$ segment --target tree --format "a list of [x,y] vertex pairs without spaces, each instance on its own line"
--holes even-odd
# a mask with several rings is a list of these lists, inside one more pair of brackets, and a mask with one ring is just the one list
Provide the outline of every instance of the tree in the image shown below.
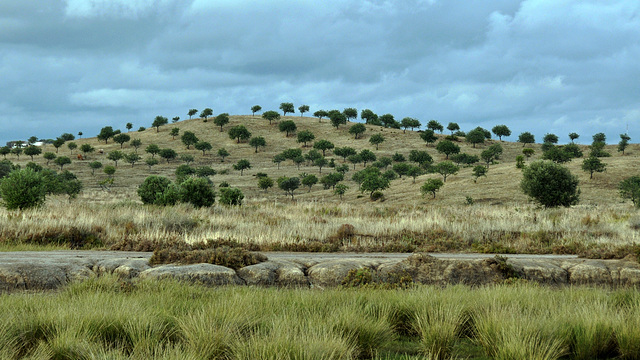
[[369,139],[369,141],[371,144],[376,146],[376,150],[380,149],[379,148],[379,144],[383,143],[386,139],[385,138],[382,134],[376,133],[378,134],[373,134]]
[[476,165],[473,169],[472,174],[474,177],[474,183],[477,182],[478,178],[482,176],[486,176],[486,175],[488,171],[488,167],[486,167],[482,165]]
[[117,168],[117,162],[122,159],[124,158],[124,153],[118,150],[108,152],[107,159],[114,161],[114,164]]
[[141,158],[137,153],[133,152],[130,153],[125,155],[124,157],[125,161],[129,163],[133,167],[135,163],[141,160]]
[[60,166],[60,170],[62,171],[64,165],[71,164],[71,160],[70,158],[65,156],[60,156],[62,157],[57,157],[54,161],[54,163]]
[[597,134],[593,135],[593,142],[599,142],[606,143],[606,136],[604,133],[600,132],[601,133],[595,133]]
[[323,185],[324,189],[335,188],[340,181],[344,180],[344,174],[343,174],[339,172],[333,172],[335,173],[331,173],[324,176],[320,179],[320,183]]
[[255,105],[251,107],[252,115],[253,116],[255,116],[255,113],[261,111],[262,109],[263,108],[259,105]]
[[251,132],[248,131],[244,125],[237,125],[228,130],[228,134],[230,139],[237,139],[237,143],[240,143],[240,141],[248,140],[251,136]]
[[76,137],[72,134],[68,133],[64,133],[60,135],[60,138],[64,140],[65,142],[68,141],[73,141],[75,138]]
[[9,146],[4,146],[0,148],[0,153],[6,160],[6,155],[12,152]]
[[483,144],[486,138],[485,135],[484,131],[480,129],[475,129],[468,132],[465,137],[466,141],[472,144],[475,149],[476,145],[477,144]]
[[44,159],[47,160],[46,163],[48,166],[50,161],[55,159],[56,157],[56,155],[54,153],[50,152],[45,152],[43,155]]
[[180,129],[177,127],[175,127],[171,129],[170,134],[172,136],[172,140],[175,140],[175,137],[179,135],[179,133]]
[[602,142],[594,141],[591,146],[590,156],[593,157],[611,157],[610,153],[609,153],[604,150],[605,144],[606,143]]
[[421,187],[421,193],[425,196],[428,194],[432,194],[433,198],[437,197],[436,196],[436,192],[445,184],[439,179],[427,179],[423,185]]
[[360,115],[361,119],[365,120],[366,125],[367,124],[375,125],[378,121],[378,117],[374,112],[369,109],[365,109],[363,110],[362,110]]
[[384,114],[379,117],[379,121],[382,123],[385,128],[389,128],[389,127],[393,128],[396,123],[394,116],[391,114]]
[[170,187],[171,187],[172,183],[168,178],[162,176],[158,176],[152,175],[153,176],[148,176],[138,188],[137,192],[141,200],[145,204],[165,205],[163,200],[165,193],[168,192]]
[[189,117],[189,119],[191,119],[193,115],[197,114],[198,112],[198,110],[194,108],[195,109],[190,109],[187,114]]
[[56,149],[56,153],[58,153],[58,149],[66,142],[63,139],[59,138],[55,139],[52,144]]
[[543,143],[552,144],[557,144],[559,140],[558,136],[554,134],[550,133],[547,133],[543,138]]
[[420,138],[428,144],[434,143],[437,139],[433,130],[429,129],[420,133]]
[[589,157],[583,160],[582,169],[586,172],[590,173],[590,179],[594,178],[593,177],[593,173],[596,172],[604,172],[606,169],[606,164],[602,162],[599,158],[595,157]]
[[305,162],[305,158],[302,156],[298,156],[292,159],[292,160],[295,165],[296,165],[298,170],[300,169],[301,164]]
[[244,199],[244,195],[240,189],[232,187],[224,187],[220,189],[220,203],[231,206],[238,206],[242,205],[242,200]]
[[34,157],[35,156],[39,155],[42,153],[42,149],[38,146],[30,145],[31,146],[27,146],[24,150],[24,154],[31,157],[32,162]]
[[212,186],[207,179],[199,177],[191,177],[180,184],[178,195],[181,202],[189,203],[198,208],[212,206],[215,202],[215,192]]
[[175,159],[177,156],[177,152],[176,154],[175,150],[168,148],[164,148],[159,151],[159,156],[166,160],[168,164],[171,161],[169,160]]
[[488,167],[495,160],[499,159],[500,155],[502,154],[503,150],[502,146],[497,143],[490,146],[481,153],[481,157],[486,163]]
[[258,178],[258,187],[266,192],[269,188],[273,187],[274,182],[273,181],[272,179],[267,176],[263,176]]
[[401,179],[402,177],[402,176],[407,174],[412,165],[409,164],[405,162],[401,162],[393,165],[393,171],[398,174]]
[[302,117],[304,113],[309,111],[309,109],[310,109],[308,105],[300,105],[302,106],[298,107],[299,113],[300,111],[301,117]]
[[446,182],[446,178],[450,175],[454,175],[458,172],[460,168],[452,162],[450,161],[444,161],[435,165],[434,169],[435,171],[443,176],[443,182]]
[[294,121],[290,120],[286,120],[279,123],[278,127],[281,132],[286,132],[286,137],[287,137],[292,133],[296,132],[297,128],[297,127]]
[[146,147],[145,152],[146,152],[152,155],[152,158],[156,156],[155,155],[159,153],[161,149],[160,149],[158,145],[154,144],[151,144]]
[[149,166],[149,170],[151,170],[151,168],[159,163],[158,159],[156,159],[152,157],[153,158],[149,158],[145,159],[145,164]]
[[231,154],[224,148],[220,148],[217,153],[221,158],[221,162],[224,162],[225,157],[229,156]]
[[620,182],[618,188],[620,192],[620,196],[624,199],[630,199],[636,208],[640,208],[640,176],[630,176],[632,177],[627,178]]
[[531,144],[535,143],[535,139],[534,135],[529,132],[524,132],[520,134],[517,141],[523,144],[523,147],[527,145],[527,144]]
[[199,140],[195,134],[196,133],[194,133],[190,131],[185,131],[181,137],[181,142],[185,145],[187,149],[189,149],[191,145],[195,145]]
[[497,125],[492,128],[492,132],[497,136],[498,136],[500,141],[502,141],[503,136],[507,137],[511,135],[511,130],[505,125]]
[[333,111],[329,113],[329,116],[332,126],[334,126],[337,130],[341,124],[346,124],[347,120],[346,116],[342,113],[338,111]]
[[433,158],[431,157],[427,151],[413,150],[411,150],[408,159],[409,161],[417,163],[424,168],[428,168],[429,165],[433,162]]
[[309,164],[313,163],[316,160],[322,157],[322,156],[318,151],[314,149],[315,150],[311,150],[304,156],[308,163]]
[[620,142],[618,144],[618,152],[622,152],[622,156],[623,155],[625,154],[625,150],[628,146],[628,143],[631,138],[626,134],[620,134],[620,138],[621,138]]
[[200,114],[199,116],[205,120],[202,121],[206,122],[208,121],[208,117],[213,115],[213,110],[210,108],[205,108]]
[[427,124],[427,129],[429,129],[435,132],[435,131],[439,131],[441,133],[443,132],[444,128],[437,120],[430,120]]
[[361,123],[356,123],[358,124],[355,124],[349,128],[349,133],[353,135],[355,135],[355,139],[358,139],[360,135],[364,133],[366,131],[366,127],[365,125]]
[[295,113],[295,111],[293,103],[285,102],[284,102],[280,104],[279,109],[283,111],[283,116],[286,116],[287,113]]
[[342,111],[345,116],[347,120],[354,119],[356,119],[358,115],[357,109],[355,108],[346,108]]
[[188,164],[189,164],[195,160],[194,156],[190,154],[181,154],[180,156],[180,160]]
[[354,148],[350,147],[338,147],[340,148],[335,148],[334,153],[337,156],[343,157],[343,161],[347,162],[346,161],[349,156],[355,155],[358,153],[357,152]]
[[368,162],[374,162],[376,159],[376,155],[371,151],[367,149],[363,149],[359,154],[361,160],[364,164],[365,168],[367,163]]
[[28,145],[32,145],[35,144],[38,140],[39,139],[35,136],[31,136],[27,141]]
[[406,172],[406,175],[412,177],[413,181],[412,183],[415,183],[417,177],[424,174],[424,171],[420,167],[412,165],[410,165]]
[[280,163],[284,162],[287,159],[281,154],[277,154],[272,158],[272,162],[276,163],[277,165],[278,170],[280,166]]
[[302,177],[301,184],[309,188],[308,192],[310,192],[312,186],[318,183],[318,179],[315,175],[311,174],[309,175],[304,175],[306,176]]
[[202,151],[204,157],[206,151],[210,151],[212,149],[212,145],[208,142],[204,141],[198,141],[194,146],[197,150]]
[[321,156],[314,160],[313,161],[313,165],[318,167],[319,169],[319,173],[321,173],[322,168],[328,165],[328,161],[322,156]]
[[156,127],[157,132],[159,132],[159,128],[160,126],[168,124],[168,118],[159,115],[155,117],[153,123],[152,122],[152,127]]
[[300,184],[300,179],[297,177],[292,177],[290,178],[288,177],[283,176],[277,179],[277,181],[278,186],[281,190],[285,191],[286,194],[291,195],[292,201],[294,198],[294,191],[299,188]]
[[142,141],[139,139],[132,139],[130,143],[131,146],[134,147],[135,152],[137,153],[138,148],[142,145]]
[[108,165],[104,167],[103,171],[109,178],[113,178],[114,173],[115,175],[116,170],[117,169],[113,166]]
[[531,157],[535,152],[535,150],[531,148],[525,148],[523,149],[522,150],[523,154],[527,157],[527,159]]
[[79,133],[78,131],[78,136],[81,138],[83,134],[84,133],[80,131]]
[[267,120],[268,120],[270,125],[271,125],[272,121],[278,121],[280,118],[280,116],[278,112],[270,110],[263,113],[262,117]]
[[576,176],[572,175],[568,169],[562,166],[549,161],[536,161],[523,169],[523,177],[520,186],[524,193],[539,203],[546,208],[562,206],[566,207],[577,204],[579,200],[578,180]]
[[[70,151],[72,155],[73,153],[73,151],[78,148],[78,147],[77,143],[73,142],[69,142],[67,145],[67,146]],[[26,155],[26,152],[25,153]]]
[[122,133],[114,136],[113,138],[115,142],[120,144],[122,150],[124,142],[129,142],[131,138],[130,137],[128,134]]
[[175,123],[179,121],[180,119],[180,117],[178,116],[176,116],[172,118],[172,123]]
[[266,141],[264,137],[260,136],[258,137],[254,137],[250,139],[249,144],[251,146],[255,148],[255,153],[257,153],[259,147],[265,147],[266,145]]
[[359,172],[357,172],[361,174],[360,176],[354,175],[357,179],[359,176],[360,190],[362,192],[369,192],[370,198],[373,198],[373,194],[377,191],[381,191],[389,187],[390,183],[390,180],[382,175],[379,169],[374,167],[370,167],[366,169]]
[[407,128],[411,128],[413,132],[414,127],[415,128],[420,128],[421,124],[420,123],[417,119],[409,117],[406,117],[401,120],[401,125],[403,129],[403,133],[405,133]]
[[246,169],[250,169],[251,167],[251,165],[249,161],[245,159],[241,159],[234,165],[233,166],[234,170],[238,170],[241,171],[241,176],[243,175],[243,171]]
[[29,168],[12,170],[0,183],[0,194],[3,200],[5,206],[8,210],[21,209],[19,210],[40,206],[45,202],[46,196],[46,189],[44,179],[40,173]]
[[458,124],[454,122],[450,122],[447,127],[447,128],[449,131],[450,129],[452,136],[454,132],[460,130],[460,128]]
[[129,122],[128,122],[125,127],[126,127],[126,128],[128,132],[133,128],[133,124]]
[[328,112],[324,110],[319,110],[315,112],[314,112],[313,116],[318,118],[319,120],[320,123],[321,121],[321,119],[328,116]]
[[363,161],[360,155],[358,154],[354,154],[349,156],[348,155],[348,159],[353,165],[354,171],[355,169],[357,164]]
[[572,143],[575,142],[573,141],[579,138],[579,134],[578,134],[574,132],[573,132],[569,134],[569,137]]
[[449,159],[449,155],[456,154],[460,153],[460,147],[452,142],[448,140],[444,140],[439,142],[436,146],[437,151],[446,155],[446,159]]
[[325,156],[325,152],[326,150],[330,150],[334,148],[334,144],[332,142],[323,139],[318,141],[313,144],[314,149],[322,151],[322,155]]
[[315,138],[315,136],[311,131],[307,130],[302,130],[304,131],[300,131],[297,135],[297,142],[299,143],[303,143],[303,147],[307,147],[307,143],[313,141]]
[[214,124],[218,126],[220,126],[220,132],[224,131],[223,130],[223,126],[229,123],[230,119],[229,118],[229,114],[227,113],[222,113],[220,114],[214,118]]
[[15,155],[19,159],[20,154],[22,154],[23,150],[21,147],[13,147],[15,148],[11,149],[11,153]]
[[564,163],[569,161],[572,159],[572,155],[565,151],[563,147],[557,146],[547,143],[544,144],[550,145],[543,154],[542,158],[546,160],[550,160],[556,163]]
[[103,127],[97,137],[98,140],[105,141],[105,145],[107,143],[109,138],[113,137],[115,134],[115,132],[111,126],[105,126],[107,127]]
[[344,184],[337,184],[334,189],[334,194],[339,195],[340,199],[341,201],[343,197],[343,196],[347,191],[349,188],[350,187]]

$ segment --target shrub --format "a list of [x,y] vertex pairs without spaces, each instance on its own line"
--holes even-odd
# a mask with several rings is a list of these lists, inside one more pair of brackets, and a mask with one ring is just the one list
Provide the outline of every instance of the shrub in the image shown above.
[[237,188],[226,187],[220,189],[220,203],[227,205],[242,205],[242,200],[245,198],[241,190]]
[[624,199],[630,199],[633,203],[636,208],[640,208],[640,176],[636,175],[625,179],[619,185],[620,196]]
[[545,207],[571,206],[578,203],[580,192],[578,188],[578,180],[576,176],[572,175],[568,169],[562,166],[549,161],[535,161],[523,170],[523,178],[521,182],[521,188],[525,194],[534,199]]
[[163,203],[163,199],[164,195],[172,184],[168,178],[156,175],[147,177],[144,181],[138,188],[137,192],[141,199],[144,204],[159,204]]
[[38,173],[28,168],[24,169],[14,170],[0,182],[0,194],[7,209],[11,210],[16,209],[24,209],[39,206],[44,203],[46,195],[46,190],[43,177]]
[[214,204],[215,200],[215,191],[206,178],[189,178],[180,185],[179,193],[179,197],[182,202],[190,203],[196,207],[210,206]]

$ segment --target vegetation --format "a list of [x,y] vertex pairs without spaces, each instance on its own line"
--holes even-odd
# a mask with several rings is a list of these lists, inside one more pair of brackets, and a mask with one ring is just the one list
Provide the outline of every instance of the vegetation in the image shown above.
[[542,205],[548,208],[562,206],[566,207],[577,204],[579,199],[578,179],[566,168],[560,165],[550,162],[538,161],[531,164],[523,170],[523,178],[521,182],[521,187],[524,193],[534,199]]

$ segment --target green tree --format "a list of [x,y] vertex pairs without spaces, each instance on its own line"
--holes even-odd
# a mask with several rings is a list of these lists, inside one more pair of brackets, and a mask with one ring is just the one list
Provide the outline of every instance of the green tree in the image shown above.
[[321,156],[313,161],[313,165],[318,167],[319,169],[319,173],[321,173],[322,168],[328,165],[328,161],[322,156]]
[[153,175],[147,177],[142,184],[138,186],[137,192],[140,197],[141,201],[145,204],[165,205],[166,204],[164,200],[166,194],[169,190],[173,183],[168,178],[161,176],[157,176]]
[[562,206],[566,207],[577,204],[579,200],[578,180],[576,176],[572,175],[568,169],[562,166],[549,161],[536,161],[523,169],[523,177],[520,186],[524,193],[542,205],[548,208]]
[[220,148],[217,153],[221,158],[221,162],[224,162],[225,157],[229,156],[231,154],[224,148]]
[[412,165],[409,164],[405,162],[401,162],[399,163],[395,163],[392,167],[393,171],[398,174],[401,179],[402,177],[402,176],[407,174]]
[[448,140],[442,140],[436,145],[436,149],[437,151],[446,155],[446,159],[449,159],[449,155],[456,154],[460,153],[460,147],[452,142]]
[[314,112],[313,116],[318,118],[319,120],[320,123],[322,119],[323,118],[328,116],[328,112],[324,110],[319,110],[315,112]]
[[202,151],[204,157],[206,152],[212,150],[212,146],[209,142],[203,141],[198,141],[194,146],[197,150]]
[[6,155],[10,153],[11,151],[11,150],[8,146],[4,146],[0,148],[0,153],[6,160]]
[[229,123],[230,120],[229,115],[228,113],[222,113],[220,114],[214,118],[214,123],[215,125],[220,126],[220,132],[224,131],[223,130],[223,126]]
[[379,148],[379,145],[385,141],[386,140],[384,136],[382,134],[376,133],[378,134],[373,134],[369,139],[369,141],[371,144],[376,146],[376,150],[380,149]]
[[[73,142],[69,142],[67,145],[67,146],[70,151],[72,155],[73,153],[73,151],[78,148],[78,147],[77,143]],[[26,152],[25,153],[26,155]]]
[[98,140],[105,141],[105,144],[108,143],[108,139],[112,138],[115,134],[115,132],[111,126],[105,126],[107,127],[103,127],[97,137]]
[[159,128],[160,126],[168,124],[168,118],[159,115],[155,117],[153,123],[152,122],[152,127],[156,127],[157,132],[159,132]]
[[630,199],[636,208],[640,208],[640,176],[630,176],[632,177],[627,178],[620,182],[618,187],[620,192],[620,196],[624,199]]
[[292,133],[296,132],[297,128],[297,127],[294,121],[290,120],[286,120],[279,123],[278,127],[281,132],[285,132],[287,137]]
[[137,153],[133,152],[130,153],[125,155],[124,157],[125,161],[129,163],[132,167],[136,164],[135,163],[141,160],[141,158]]
[[240,189],[232,187],[224,187],[220,189],[220,203],[231,206],[242,206],[242,200],[244,199],[244,195]]
[[60,170],[62,171],[64,165],[71,164],[71,160],[69,157],[63,156],[59,156],[61,157],[57,157],[53,162],[59,166],[60,166]]
[[66,142],[67,141],[71,141],[75,139],[75,136],[72,134],[68,133],[64,133],[59,137],[62,139]]
[[273,187],[274,183],[272,179],[267,176],[263,176],[258,178],[258,187],[266,192],[269,188]]
[[[546,160],[550,160],[556,163],[564,163],[572,160],[572,156],[570,153],[565,151],[563,147],[551,145],[543,153],[542,159]],[[548,142],[544,144],[550,145]]]
[[374,112],[369,109],[365,109],[363,110],[362,110],[360,115],[361,119],[365,120],[366,125],[367,124],[376,125],[378,121],[378,117]]
[[100,162],[98,161],[94,161],[88,164],[88,165],[92,170],[92,175],[95,175],[95,170],[99,169],[103,167],[103,164]]
[[604,150],[605,144],[604,142],[594,141],[591,146],[590,157],[611,157],[610,153],[609,153]]
[[252,115],[253,116],[255,116],[255,113],[261,111],[262,109],[263,108],[259,105],[255,105],[251,107]]
[[180,119],[180,117],[178,116],[176,116],[172,118],[172,123],[175,123],[179,121]]
[[32,161],[34,160],[34,156],[40,155],[42,153],[42,149],[38,146],[30,145],[31,146],[27,146],[24,150],[24,154],[28,156],[30,156]]
[[180,129],[177,127],[175,127],[170,130],[170,135],[172,136],[172,140],[175,140],[175,137],[179,135]]
[[626,134],[620,134],[620,138],[621,138],[620,142],[618,144],[618,152],[622,152],[622,155],[626,154],[625,153],[625,149],[628,147],[628,143],[631,138]]
[[266,147],[266,141],[264,137],[260,136],[258,137],[254,137],[250,139],[249,144],[251,146],[255,148],[255,153],[257,153],[259,147]]
[[591,138],[593,138],[593,142],[599,142],[606,143],[606,136],[604,133],[600,132],[601,133],[597,133]]
[[114,151],[109,152],[107,156],[107,159],[114,161],[114,164],[117,168],[117,162],[125,157],[123,152],[118,150],[114,150]]
[[63,139],[59,138],[58,138],[52,142],[52,144],[56,149],[56,153],[58,153],[58,149],[66,142]]
[[483,144],[485,140],[486,139],[485,134],[482,130],[478,129],[475,129],[470,131],[466,134],[465,138],[467,142],[472,144],[475,149],[476,145],[477,144]]
[[168,148],[164,148],[159,151],[159,156],[166,160],[167,162],[168,163],[177,157],[177,154],[175,150]]
[[434,131],[430,129],[429,129],[420,133],[420,138],[428,144],[431,144],[437,141],[437,137],[435,135]]
[[486,167],[482,165],[476,165],[473,169],[472,174],[474,177],[474,183],[477,182],[478,178],[482,176],[486,176],[486,175],[488,171],[488,167]]
[[299,113],[300,111],[301,117],[302,117],[304,113],[309,111],[309,109],[310,109],[308,105],[302,105],[298,107]]
[[152,158],[154,158],[156,154],[159,154],[161,149],[160,149],[158,145],[154,144],[151,144],[146,147],[145,152],[146,152],[152,155]]
[[46,196],[46,191],[44,179],[40,173],[36,172],[29,168],[12,170],[7,176],[0,181],[0,193],[5,207],[9,210],[20,209],[20,210],[40,206],[45,202]]
[[573,141],[579,138],[579,134],[578,134],[574,132],[573,132],[569,134],[569,137],[572,143],[575,142]]
[[134,147],[135,152],[137,153],[138,148],[142,145],[142,141],[139,139],[132,139],[130,143],[131,146]]
[[245,159],[241,159],[234,165],[233,166],[234,170],[238,170],[241,171],[241,176],[243,175],[243,171],[251,168],[251,165],[249,161]]
[[308,130],[304,130],[297,133],[297,142],[299,143],[303,143],[303,147],[307,147],[307,143],[312,141],[315,139],[315,135],[310,131]]
[[527,158],[527,159],[531,157],[535,152],[535,150],[531,148],[524,148],[523,150],[522,148],[522,152]]
[[424,174],[424,173],[423,169],[417,166],[411,165],[410,166],[406,171],[406,175],[412,177],[413,180],[412,183],[415,183],[417,177]]
[[237,143],[240,143],[240,141],[248,140],[251,136],[251,134],[244,125],[237,125],[228,130],[228,134],[230,139],[237,139]]
[[322,157],[322,155],[316,150],[311,150],[304,156],[308,163],[309,164],[310,164],[314,162],[316,160]]
[[322,151],[323,156],[327,155],[325,154],[326,150],[329,150],[334,149],[334,144],[331,142],[327,140],[319,140],[312,145],[314,149]]
[[485,162],[487,164],[487,168],[494,160],[500,159],[499,158],[503,152],[503,147],[499,144],[497,143],[490,146],[481,153],[481,157]]
[[80,145],[80,150],[83,154],[83,156],[86,160],[88,154],[94,152],[95,150],[95,148],[89,144],[85,144],[87,143]]
[[520,134],[517,141],[523,144],[523,147],[527,145],[527,144],[531,144],[535,143],[535,139],[534,135],[529,132],[524,132]]
[[355,155],[358,153],[357,152],[354,148],[350,147],[340,147],[334,149],[334,154],[343,158],[343,161],[346,161],[349,156]]
[[593,173],[596,172],[604,172],[606,169],[606,164],[602,162],[599,158],[595,157],[589,157],[583,160],[582,169],[586,172],[590,173],[590,179],[594,178],[593,177]]
[[444,161],[435,165],[434,168],[435,171],[443,176],[443,182],[446,182],[447,177],[450,175],[454,175],[459,171],[459,167],[452,162],[450,161]]
[[22,154],[23,150],[21,147],[13,147],[15,148],[11,149],[11,153],[15,155],[19,160],[19,156]]
[[447,127],[448,130],[450,130],[452,135],[455,133],[453,132],[460,130],[460,128],[458,124],[454,122],[450,122]]
[[180,160],[188,164],[189,164],[195,160],[194,156],[190,154],[181,154],[180,156]]
[[280,165],[280,163],[284,162],[287,159],[281,154],[277,154],[273,157],[272,162],[273,162],[277,164],[277,168],[279,169]]
[[318,183],[318,179],[315,175],[311,174],[310,174],[302,177],[301,184],[309,188],[308,192],[310,192],[312,186]]
[[215,192],[212,186],[207,179],[199,177],[191,177],[180,184],[179,191],[179,198],[181,202],[189,203],[198,208],[212,206],[215,202]]
[[337,184],[334,189],[334,194],[339,195],[339,196],[342,201],[343,196],[347,191],[349,188],[350,187],[344,184]]
[[424,168],[428,168],[431,163],[433,162],[433,158],[431,157],[427,151],[413,150],[411,150],[411,151],[408,158],[409,161],[417,163]]
[[293,103],[288,102],[284,102],[280,104],[279,109],[283,111],[283,116],[286,116],[287,113],[295,113],[295,111]]
[[355,108],[345,108],[343,111],[343,113],[348,121],[351,119],[356,119],[358,115],[357,109]]
[[193,115],[197,114],[198,112],[198,110],[196,109],[190,109],[188,112],[189,119],[191,119]]
[[362,159],[360,155],[358,154],[354,154],[349,156],[348,155],[348,159],[353,165],[354,171],[355,169],[357,164],[362,162]]
[[189,149],[191,145],[195,145],[199,140],[195,133],[190,131],[185,131],[181,137],[181,142],[185,145],[187,149]]
[[56,157],[56,155],[54,153],[50,152],[45,152],[43,155],[43,156],[46,161],[46,163],[48,166],[50,161],[55,159]]
[[124,133],[122,133],[114,136],[113,138],[115,142],[120,144],[121,145],[121,149],[123,148],[123,144],[130,141],[130,139],[131,139],[129,135]]
[[208,121],[208,117],[213,115],[213,110],[210,108],[205,108],[200,114],[199,116],[205,120],[202,121],[206,122]]
[[364,124],[360,123],[357,123],[355,124],[349,128],[349,133],[353,135],[355,135],[355,139],[358,139],[362,133],[363,134],[366,130],[366,126]]
[[332,111],[334,112],[329,112],[329,118],[331,122],[332,126],[338,129],[341,124],[346,124],[347,120],[346,116],[342,113],[338,111]]
[[421,124],[420,123],[417,119],[409,117],[406,117],[401,120],[401,125],[403,129],[403,133],[405,133],[407,128],[411,128],[413,132],[414,128],[420,128]]
[[133,128],[133,124],[129,122],[128,122],[125,127],[126,127],[126,128],[128,132]]
[[344,180],[344,174],[339,172],[334,172],[324,176],[320,179],[320,183],[323,185],[324,189],[328,189],[330,188],[335,189],[337,185],[340,181]]
[[437,197],[436,196],[436,193],[444,184],[442,180],[438,179],[427,179],[423,185],[421,187],[421,193],[425,196],[428,194],[432,194],[433,198]]
[[505,125],[497,125],[492,128],[492,132],[497,136],[498,136],[500,141],[502,141],[502,136],[509,137],[511,134],[511,130]]
[[278,186],[281,190],[285,191],[286,194],[291,196],[292,200],[294,199],[294,191],[299,188],[300,184],[300,179],[297,177],[287,177],[283,176],[277,179],[277,181]]
[[364,149],[360,151],[359,155],[365,167],[368,162],[372,162],[376,161],[376,155],[371,151],[367,149]]
[[556,144],[558,143],[559,139],[557,135],[551,133],[547,133],[543,138],[543,143]]
[[379,117],[379,120],[385,128],[393,128],[397,123],[393,115],[391,114],[384,114]]
[[368,192],[371,199],[373,196],[374,192],[384,190],[388,188],[390,184],[390,180],[385,177],[381,174],[379,168],[371,167],[361,171],[364,172],[361,178],[360,185],[360,192]]
[[429,129],[435,132],[435,131],[439,131],[441,133],[443,132],[444,128],[437,120],[430,120],[427,124],[427,129]]
[[149,158],[146,158],[145,160],[145,164],[149,166],[149,170],[151,170],[151,168],[159,163],[158,159],[156,159],[153,157]]
[[270,125],[271,125],[272,121],[278,121],[280,118],[280,116],[278,112],[270,110],[263,113],[262,117],[266,120],[268,120]]

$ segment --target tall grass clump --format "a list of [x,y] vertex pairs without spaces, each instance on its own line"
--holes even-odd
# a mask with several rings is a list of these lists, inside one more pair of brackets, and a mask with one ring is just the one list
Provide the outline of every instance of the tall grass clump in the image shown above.
[[448,302],[438,301],[427,301],[416,312],[413,324],[419,336],[420,347],[423,353],[433,359],[448,359],[451,355],[453,347],[464,324],[466,315],[464,307],[455,301]]

